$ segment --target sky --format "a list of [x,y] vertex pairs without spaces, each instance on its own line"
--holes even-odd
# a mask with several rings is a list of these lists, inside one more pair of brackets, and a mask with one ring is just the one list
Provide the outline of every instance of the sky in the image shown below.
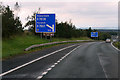
[[[92,27],[92,29],[117,29],[118,27],[118,2],[87,2],[44,2],[30,1],[32,2],[19,1],[20,9],[17,14],[15,11],[14,13],[21,18],[20,19],[21,21],[24,26],[27,21],[26,19],[28,15],[30,16],[36,11],[40,8],[40,13],[54,13],[56,14],[56,18],[60,23],[61,21],[63,22],[71,20],[74,25],[78,28],[86,29],[87,28]],[[4,5],[9,5],[13,11],[14,9],[15,1],[9,2],[9,1],[7,2],[3,2]]]

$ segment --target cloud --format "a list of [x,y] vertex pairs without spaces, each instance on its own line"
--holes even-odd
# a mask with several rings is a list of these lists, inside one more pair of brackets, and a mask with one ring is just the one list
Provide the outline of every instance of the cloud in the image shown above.
[[[21,5],[21,10],[18,15],[20,16],[20,20],[21,19],[23,24],[25,24],[26,20],[25,19],[28,15],[32,15],[34,11],[37,11],[39,7],[40,9],[41,7],[41,13],[55,13],[56,15],[56,17],[60,23],[62,20],[63,22],[65,21],[69,21],[71,19],[73,23],[74,24],[75,24],[77,28],[83,28],[91,26],[94,28],[100,27],[103,28],[117,28],[118,26],[118,11],[117,6],[118,8],[118,3],[116,2],[22,2],[20,3]],[[15,4],[13,3],[9,3],[11,6]]]

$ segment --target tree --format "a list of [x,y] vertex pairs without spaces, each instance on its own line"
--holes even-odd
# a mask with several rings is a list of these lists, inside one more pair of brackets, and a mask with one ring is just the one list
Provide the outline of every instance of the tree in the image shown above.
[[14,11],[15,17],[19,15],[18,14],[20,10],[20,6],[18,2],[16,2],[14,6]]
[[75,27],[71,24],[73,23],[69,23],[66,21],[67,22],[62,23],[64,22],[58,23],[56,23],[56,34],[55,32],[56,37],[65,38],[70,38],[74,35],[72,35]]
[[32,16],[28,16],[27,19],[28,22],[26,23],[24,27],[28,27],[29,31],[30,31],[36,35],[37,35],[35,32],[35,14],[40,13],[40,9],[39,7],[38,11],[34,12]]
[[29,27],[29,31],[33,32],[34,34],[35,32],[35,14],[37,13],[32,13],[34,14],[30,17],[29,15],[27,18],[28,22],[26,23],[24,27]]
[[5,37],[9,38],[11,36],[19,33],[23,31],[22,24],[20,20],[19,21],[19,17],[14,18],[14,15],[12,9],[11,11],[9,6],[6,7],[2,5],[0,5],[1,10],[0,11],[2,14],[2,36]]
[[111,38],[111,35],[107,32],[99,32],[99,40],[106,40],[107,38]]
[[[85,37],[90,37],[90,34],[92,30],[91,27],[89,29],[85,30],[80,29],[76,29],[75,24],[74,26],[71,20],[69,22],[65,21],[67,22],[62,22],[58,23],[57,19],[56,21],[56,30],[55,37],[62,38],[69,38],[76,37],[80,37],[84,36]],[[29,31],[30,31],[36,35],[39,35],[39,33],[36,34],[35,31],[35,14],[38,13],[40,13],[40,7],[39,10],[36,12],[34,12],[32,16],[28,16],[27,18],[28,22],[26,23],[25,27],[28,27]]]
[[90,26],[89,29],[87,31],[87,37],[89,37],[90,39],[91,35],[92,30]]

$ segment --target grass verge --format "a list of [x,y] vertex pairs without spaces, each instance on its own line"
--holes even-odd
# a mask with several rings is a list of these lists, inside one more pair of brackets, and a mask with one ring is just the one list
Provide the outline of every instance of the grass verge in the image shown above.
[[[18,35],[16,36],[15,36],[10,39],[3,39],[2,46],[2,58],[4,59],[13,57],[19,55],[29,53],[31,52],[40,50],[45,48],[50,47],[57,45],[61,45],[60,44],[56,44],[48,45],[40,47],[33,49],[32,49],[29,51],[24,51],[24,49],[32,45],[39,44],[47,43],[50,42],[61,41],[76,40],[92,40],[86,37],[76,38],[67,39],[63,38],[53,38],[52,41],[50,41],[46,39],[41,39],[40,37],[32,35]],[[61,43],[64,44],[69,44],[67,43]]]
[[120,42],[114,42],[113,45],[119,49],[120,49]]

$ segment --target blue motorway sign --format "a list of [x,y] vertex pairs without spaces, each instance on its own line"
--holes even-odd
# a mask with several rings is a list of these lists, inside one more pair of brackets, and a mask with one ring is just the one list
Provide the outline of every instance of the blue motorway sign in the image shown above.
[[91,32],[91,37],[98,37],[98,32]]
[[35,26],[36,24],[35,29],[36,34],[37,33],[44,32],[53,32],[54,33],[56,28],[55,27],[55,14],[36,14],[36,19],[35,24],[36,22]]

